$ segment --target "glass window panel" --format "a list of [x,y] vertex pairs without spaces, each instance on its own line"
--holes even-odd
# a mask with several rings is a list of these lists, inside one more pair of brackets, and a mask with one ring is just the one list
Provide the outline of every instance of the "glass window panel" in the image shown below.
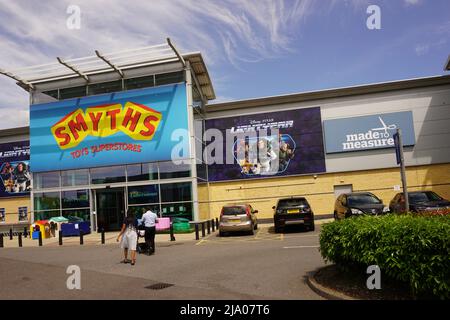
[[159,194],[158,185],[147,185],[145,186],[138,186],[128,187],[128,200],[129,204],[137,204],[154,203],[158,203],[159,201]]
[[42,92],[42,93],[54,98],[57,99],[59,98],[59,95],[58,90],[50,90],[52,91],[48,91]]
[[127,171],[128,181],[138,181],[153,180],[157,180],[158,178],[158,173],[157,164],[155,163],[146,163],[142,164],[139,164],[127,165]]
[[73,98],[82,97],[87,95],[86,86],[79,86],[77,87],[76,87],[60,89],[60,100],[68,99]]
[[155,86],[154,78],[154,74],[150,76],[141,77],[130,79],[126,79],[125,81],[125,85],[127,90],[142,88]]
[[117,92],[122,91],[122,80],[118,80],[116,81],[106,82],[102,83],[98,83],[89,85],[88,89],[89,91],[89,95],[93,95],[106,93]]
[[163,204],[161,206],[161,212],[163,217],[184,218],[188,219],[188,220],[192,221],[193,214],[192,207],[192,202],[183,202],[185,203],[181,203]]
[[66,218],[71,222],[75,222],[90,221],[90,210],[88,209],[79,209],[75,210],[63,210],[62,212],[62,216]]
[[88,185],[89,183],[89,173],[88,169],[78,169],[80,170],[75,170],[61,171],[61,178],[62,186],[71,186]]
[[34,176],[33,180],[34,186],[35,189],[56,188],[60,186],[59,182],[59,173],[60,172],[57,171],[53,172],[47,172],[35,173]]
[[60,209],[60,193],[58,192],[45,192],[43,193],[35,193],[34,196],[34,210],[37,211],[43,210]]
[[161,202],[169,202],[188,201],[192,201],[191,194],[191,182],[187,182],[183,183],[161,184],[160,186],[161,190]]
[[62,207],[65,208],[87,208],[90,206],[89,201],[89,191],[87,190],[72,190],[68,191],[63,191],[62,194]]
[[184,78],[184,74],[183,70],[178,72],[167,73],[155,75],[155,79],[156,85],[157,86],[168,84],[183,82],[185,80]]
[[44,220],[48,220],[53,217],[59,217],[60,215],[60,210],[52,210],[50,211],[45,211],[35,212],[34,217],[34,221]]
[[106,167],[94,168],[90,169],[91,179],[91,183],[96,184],[110,183],[119,182],[125,182],[125,166],[112,166],[110,167]]
[[160,179],[168,179],[172,178],[189,177],[190,175],[190,164],[178,164],[180,165],[175,164],[171,161],[167,162],[161,162],[159,163],[159,167]]

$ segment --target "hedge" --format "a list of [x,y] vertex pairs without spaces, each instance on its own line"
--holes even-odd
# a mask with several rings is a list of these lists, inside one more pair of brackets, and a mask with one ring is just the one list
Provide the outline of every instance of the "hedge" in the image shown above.
[[430,293],[442,299],[450,299],[450,216],[422,217],[407,215],[386,215],[384,216],[371,216],[353,217],[323,225],[320,235],[320,251],[322,256],[326,261],[333,262],[342,267],[378,265],[383,273],[389,277],[409,284],[414,295]]

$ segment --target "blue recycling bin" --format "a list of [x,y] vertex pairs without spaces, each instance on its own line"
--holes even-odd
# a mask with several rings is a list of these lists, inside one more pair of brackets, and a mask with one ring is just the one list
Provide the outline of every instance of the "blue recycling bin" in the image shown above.
[[62,237],[73,236],[78,236],[82,230],[83,234],[88,234],[91,232],[90,229],[90,222],[88,221],[85,221],[81,222],[76,222],[62,223],[61,226]]

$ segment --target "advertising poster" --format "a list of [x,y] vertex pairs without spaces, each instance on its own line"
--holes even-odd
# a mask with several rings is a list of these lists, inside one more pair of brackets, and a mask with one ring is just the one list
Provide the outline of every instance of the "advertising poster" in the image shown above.
[[0,197],[7,197],[24,196],[29,195],[31,188],[31,173],[29,164],[30,150],[29,141],[17,142],[0,144],[0,178],[1,182],[0,189]]
[[[30,128],[31,162],[34,172],[50,171],[79,168],[84,168],[156,161],[170,160],[173,147],[180,144],[179,139],[174,139],[172,135],[177,129],[188,130],[186,87],[184,82],[179,84],[99,95],[48,103],[30,105]],[[187,138],[183,143],[188,144]]]
[[[208,166],[208,177],[210,181],[217,181],[291,175],[326,172],[325,163],[320,107],[309,108],[226,118],[212,119],[206,121],[206,130],[213,128],[221,131],[224,137],[223,154],[230,152],[234,154],[234,163],[216,163]],[[230,133],[243,132],[253,132],[257,136],[251,136],[247,139],[233,142],[231,150],[226,150],[226,133],[228,129]],[[278,129],[278,136],[273,135],[271,129]],[[267,150],[267,154],[260,154],[257,150]],[[244,158],[238,158],[236,154],[245,154]],[[276,172],[270,171],[272,167],[276,168]],[[273,161],[278,163],[274,166]]]

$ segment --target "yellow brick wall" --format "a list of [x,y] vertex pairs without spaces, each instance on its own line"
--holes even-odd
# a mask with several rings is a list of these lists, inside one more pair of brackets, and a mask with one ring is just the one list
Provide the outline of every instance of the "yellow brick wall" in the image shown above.
[[31,209],[30,204],[30,197],[19,197],[17,198],[0,198],[0,208],[5,208],[5,222],[3,223],[17,223],[18,221],[18,208],[21,207],[27,207],[28,209],[28,216],[30,220],[30,213]]
[[[293,196],[306,196],[316,215],[332,214],[334,207],[334,186],[352,184],[354,191],[368,191],[372,192],[382,199],[386,206],[398,191],[394,191],[394,185],[401,185],[400,171],[397,167],[390,169],[384,169],[339,173],[330,173],[318,175],[316,179],[312,176],[295,176],[288,177],[209,183],[209,187],[205,184],[198,187],[200,215],[200,219],[211,219],[219,216],[222,206],[227,203],[240,202],[250,203],[258,212],[258,218],[272,218],[273,212],[272,206],[274,206],[279,198]],[[407,180],[410,191],[425,190],[433,190],[445,198],[450,200],[450,164],[407,167]]]

